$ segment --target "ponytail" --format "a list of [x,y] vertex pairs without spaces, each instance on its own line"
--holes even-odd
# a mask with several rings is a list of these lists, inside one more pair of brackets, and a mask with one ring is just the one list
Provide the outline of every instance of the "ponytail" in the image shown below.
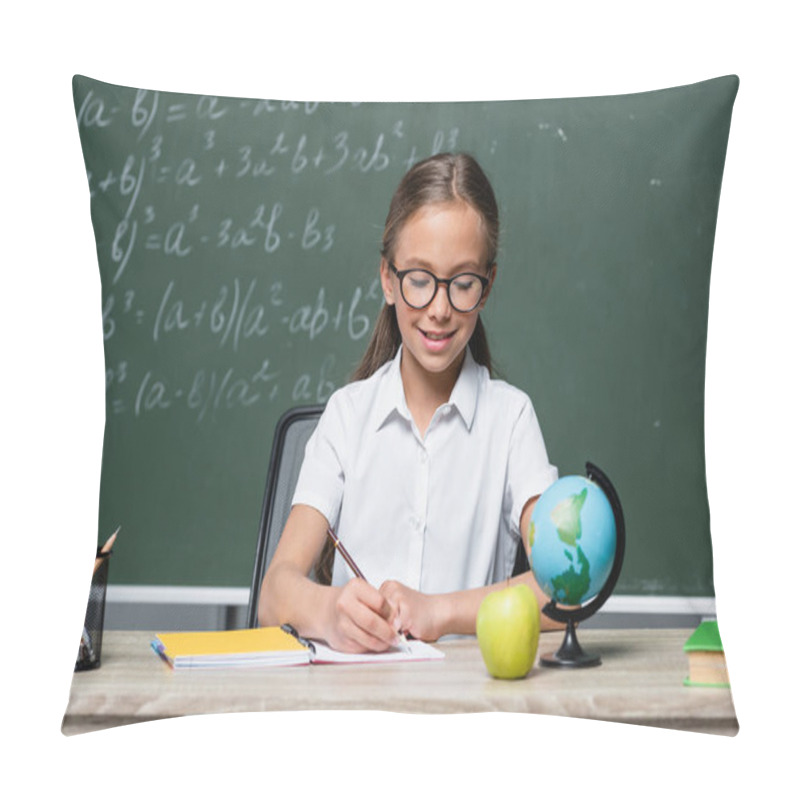
[[486,367],[491,378],[495,375],[487,337],[485,329],[480,316],[478,317],[475,328],[469,342],[469,347],[473,358],[478,365]]
[[396,356],[401,343],[401,336],[396,316],[396,311],[394,305],[384,304],[379,314],[368,346],[359,364],[350,379],[354,381],[366,379],[376,372],[382,365]]

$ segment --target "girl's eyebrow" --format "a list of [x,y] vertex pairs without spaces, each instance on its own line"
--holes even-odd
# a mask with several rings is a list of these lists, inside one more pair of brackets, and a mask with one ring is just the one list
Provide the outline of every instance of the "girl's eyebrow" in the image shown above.
[[[423,268],[435,273],[434,265],[430,262],[423,258],[413,256],[404,261],[403,269],[408,269],[414,267],[418,267]],[[460,272],[469,271],[476,272],[480,269],[481,265],[477,262],[473,260],[468,260],[457,265],[452,270],[453,274],[457,274]]]

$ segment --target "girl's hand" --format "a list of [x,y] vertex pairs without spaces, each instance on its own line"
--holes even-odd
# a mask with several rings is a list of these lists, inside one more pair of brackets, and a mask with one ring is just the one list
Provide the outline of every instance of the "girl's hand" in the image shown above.
[[331,589],[331,601],[328,607],[325,629],[327,642],[335,649],[345,652],[357,653],[364,652],[383,652],[397,643],[397,630],[392,623],[396,611],[385,596],[362,579],[353,579],[343,586]]
[[417,639],[425,641],[435,641],[445,633],[441,619],[441,604],[437,597],[418,592],[396,581],[391,580],[385,582],[380,588],[380,592],[397,612],[391,621],[394,629],[400,632],[409,634]]

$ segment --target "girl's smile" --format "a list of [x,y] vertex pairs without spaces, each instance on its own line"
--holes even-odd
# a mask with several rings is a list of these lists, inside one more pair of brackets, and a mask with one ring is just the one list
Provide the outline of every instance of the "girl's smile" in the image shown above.
[[442,333],[418,329],[422,337],[424,344],[428,350],[434,353],[438,353],[445,349],[455,334],[454,332]]

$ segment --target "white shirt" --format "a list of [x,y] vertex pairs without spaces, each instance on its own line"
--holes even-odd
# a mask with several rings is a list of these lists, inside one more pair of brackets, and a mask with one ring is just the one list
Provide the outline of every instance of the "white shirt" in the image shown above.
[[[368,379],[346,385],[332,395],[308,444],[292,503],[313,506],[325,516],[369,582],[378,587],[389,578],[425,593],[447,592],[488,585],[509,578],[513,567],[522,508],[529,499],[542,493],[557,477],[557,469],[550,464],[532,403],[524,393],[502,381],[490,379],[487,369],[476,364],[468,350],[449,402],[437,408],[423,439],[406,405],[400,370],[401,351]],[[341,585],[354,576],[337,552],[334,565],[332,585]]]

